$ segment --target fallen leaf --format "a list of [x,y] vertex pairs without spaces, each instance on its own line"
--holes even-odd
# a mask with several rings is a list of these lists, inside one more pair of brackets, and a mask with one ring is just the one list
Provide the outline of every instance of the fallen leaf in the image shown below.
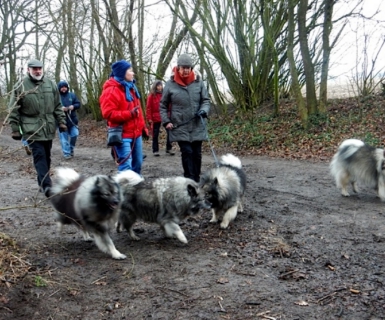
[[221,278],[217,280],[217,283],[224,284],[229,282],[230,281],[226,278]]
[[296,305],[303,306],[308,306],[309,304],[305,301],[302,300],[302,301],[295,302]]
[[359,294],[361,292],[359,290],[353,289],[351,287],[350,292],[351,292],[355,294]]

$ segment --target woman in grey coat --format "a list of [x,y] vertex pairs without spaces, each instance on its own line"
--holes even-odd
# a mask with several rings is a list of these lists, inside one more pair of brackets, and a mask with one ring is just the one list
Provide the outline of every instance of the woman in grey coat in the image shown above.
[[202,141],[207,141],[206,127],[206,120],[210,107],[210,102],[207,91],[200,76],[193,71],[193,65],[191,57],[187,54],[181,54],[177,61],[177,66],[173,68],[173,74],[170,80],[166,82],[160,104],[160,111],[163,125],[169,132],[170,142],[177,142],[180,148],[184,173],[184,177],[190,178],[198,182],[200,178],[202,157]]

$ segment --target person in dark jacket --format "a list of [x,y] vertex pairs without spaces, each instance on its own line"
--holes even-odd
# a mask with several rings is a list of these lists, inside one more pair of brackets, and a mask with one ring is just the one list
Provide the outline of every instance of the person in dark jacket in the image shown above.
[[116,127],[123,124],[123,130],[122,135],[123,145],[112,147],[117,156],[118,167],[118,171],[132,170],[140,175],[143,160],[142,145],[142,137],[148,140],[148,134],[144,119],[140,102],[140,96],[134,80],[134,73],[130,63],[124,60],[120,60],[112,64],[112,72],[110,78],[104,83],[102,93],[99,99],[103,119],[107,120],[108,127]]
[[[152,149],[154,156],[159,156],[159,136],[161,125],[160,106],[160,102],[162,95],[163,89],[163,85],[161,80],[156,80],[153,84],[151,88],[150,94],[148,95],[146,107],[146,117],[149,124],[152,129]],[[175,153],[172,149],[172,145],[169,139],[169,132],[170,131],[166,130],[166,153],[171,154],[169,155],[174,155]]]
[[202,157],[202,142],[207,140],[206,125],[206,120],[210,107],[210,102],[207,91],[199,75],[193,69],[193,65],[191,57],[187,54],[183,54],[178,57],[177,66],[173,68],[173,74],[170,79],[166,82],[160,104],[160,110],[162,122],[166,129],[170,130],[170,142],[176,141],[180,147],[184,176],[199,182],[200,178]]
[[63,153],[64,159],[69,159],[74,156],[74,151],[78,135],[79,135],[78,124],[78,120],[76,110],[78,110],[81,104],[75,93],[69,91],[69,84],[63,80],[58,83],[58,89],[60,93],[60,97],[63,111],[66,117],[66,123],[68,130],[65,132],[59,132],[59,136]]
[[55,83],[44,76],[43,68],[43,64],[40,60],[33,59],[28,62],[27,76],[15,85],[11,96],[9,106],[10,111],[9,121],[12,131],[12,138],[16,140],[23,139],[27,141],[32,151],[34,165],[37,172],[37,180],[40,187],[40,191],[44,191],[46,196],[51,185],[51,181],[49,173],[51,161],[51,155],[52,141],[55,135],[57,123],[60,131],[66,131],[67,129],[65,116],[61,105],[59,92]]

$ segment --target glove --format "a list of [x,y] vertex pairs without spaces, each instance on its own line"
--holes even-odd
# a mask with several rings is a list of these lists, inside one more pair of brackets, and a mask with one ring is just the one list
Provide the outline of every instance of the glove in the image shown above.
[[59,132],[66,132],[68,130],[66,125],[64,124],[59,124]]
[[15,140],[21,140],[22,138],[22,136],[19,131],[14,131],[13,133],[12,131],[11,137]]
[[136,107],[132,110],[130,111],[131,115],[131,118],[135,118],[139,116],[139,108],[138,106]]
[[145,141],[149,140],[149,135],[147,127],[146,129],[145,127],[142,131],[142,137]]
[[199,110],[196,114],[197,117],[207,118],[207,114],[205,110]]

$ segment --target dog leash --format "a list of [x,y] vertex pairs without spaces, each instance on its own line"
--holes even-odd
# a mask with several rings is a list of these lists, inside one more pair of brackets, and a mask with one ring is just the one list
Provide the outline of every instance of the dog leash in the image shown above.
[[[136,138],[133,138],[133,143],[129,154],[120,162],[119,163],[118,158],[116,150],[114,146],[111,147],[114,157],[115,162],[117,166],[118,166],[122,164],[128,160],[131,156],[135,146]],[[135,125],[137,128],[137,119],[135,119]]]
[[71,116],[71,110],[69,110],[66,115],[67,117],[73,125],[75,127],[78,129],[79,129],[78,125],[75,125],[73,121],[72,120],[70,114]]
[[219,163],[214,150],[213,146],[209,137],[208,131],[202,116],[199,116],[202,124],[204,128],[209,145],[211,151],[217,168],[218,166],[219,168]]
[[196,116],[193,117],[187,121],[184,122],[178,125],[174,126],[173,125],[173,129],[183,126],[187,124],[192,121],[192,120],[196,118]]
[[120,162],[119,163],[117,153],[114,146],[111,146],[114,157],[115,162],[117,166],[121,165],[122,164],[128,160],[131,156],[135,146],[136,138],[134,138],[133,141],[132,147],[129,154]]

